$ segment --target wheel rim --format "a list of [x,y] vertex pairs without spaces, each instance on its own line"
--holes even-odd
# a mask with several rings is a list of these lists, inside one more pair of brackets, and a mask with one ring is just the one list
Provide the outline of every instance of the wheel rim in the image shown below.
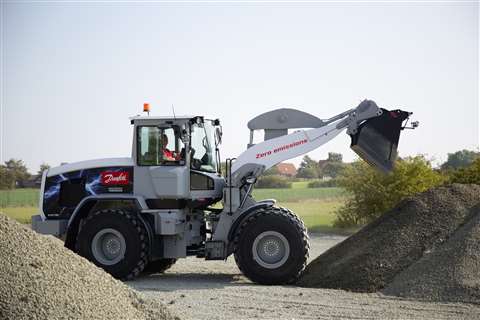
[[104,265],[113,265],[117,263],[123,259],[126,251],[126,244],[125,239],[122,234],[118,231],[110,228],[106,228],[99,231],[94,237],[91,244],[92,253],[95,259],[99,262]]
[[281,233],[274,231],[266,231],[257,236],[254,241],[252,248],[253,257],[256,262],[261,266],[268,269],[274,269],[279,267],[283,265],[287,260],[289,256],[290,252],[290,248],[289,244],[287,240]]

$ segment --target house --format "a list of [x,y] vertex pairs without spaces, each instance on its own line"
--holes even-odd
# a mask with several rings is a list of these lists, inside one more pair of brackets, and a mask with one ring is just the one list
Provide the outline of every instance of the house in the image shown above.
[[42,175],[33,175],[28,178],[24,180],[17,181],[16,183],[16,187],[19,188],[40,188],[41,185]]
[[320,171],[324,169],[324,168],[329,162],[329,160],[327,159],[325,160],[319,160],[318,163],[318,167]]
[[295,164],[289,163],[281,163],[276,165],[276,169],[277,169],[279,174],[282,175],[290,177],[294,177],[296,175],[297,171],[297,170],[294,165]]

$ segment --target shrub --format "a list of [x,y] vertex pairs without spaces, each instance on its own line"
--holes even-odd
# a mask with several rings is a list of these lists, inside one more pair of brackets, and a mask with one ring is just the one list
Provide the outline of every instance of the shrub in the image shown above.
[[423,156],[417,156],[396,161],[396,166],[392,173],[388,174],[383,174],[372,168],[363,161],[358,161],[346,169],[339,181],[339,185],[343,187],[353,195],[337,212],[337,217],[335,222],[335,226],[340,227],[347,227],[369,223],[382,214],[392,208],[401,200],[416,193],[425,191],[446,181],[446,178],[431,168],[431,164]]
[[292,182],[287,178],[283,176],[277,175],[269,175],[267,176],[262,176],[260,177],[255,185],[256,188],[291,188],[292,184]]
[[470,166],[456,170],[451,174],[450,182],[454,183],[473,184],[479,184],[480,186],[480,158],[476,160],[470,165]]
[[325,176],[330,177],[334,179],[341,175],[342,173],[345,169],[347,165],[347,164],[340,162],[327,162],[323,167],[321,170],[321,176]]
[[316,168],[312,167],[308,167],[304,168],[299,168],[299,169],[296,176],[297,178],[312,179],[318,178],[318,172]]
[[338,179],[332,179],[328,180],[316,180],[308,183],[308,188],[322,188],[337,187],[338,185]]

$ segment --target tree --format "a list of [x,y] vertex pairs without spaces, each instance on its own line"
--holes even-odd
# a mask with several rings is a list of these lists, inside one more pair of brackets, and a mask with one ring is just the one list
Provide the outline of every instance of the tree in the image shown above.
[[299,178],[318,178],[318,163],[307,155],[303,157],[303,158],[296,175]]
[[423,156],[416,156],[397,160],[395,168],[391,174],[384,174],[372,168],[363,161],[356,161],[352,165],[347,167],[339,180],[339,185],[345,188],[352,196],[343,207],[338,210],[335,225],[341,227],[366,224],[372,221],[387,211],[391,209],[400,201],[416,193],[425,191],[433,187],[443,183],[447,180],[442,174],[432,169],[430,162],[426,160]]
[[6,171],[7,170],[14,178],[15,184],[20,181],[28,179],[30,175],[27,168],[22,160],[11,159],[5,162]]
[[318,165],[318,173],[319,177],[327,177],[336,178],[344,169],[346,165],[343,162],[343,157],[341,153],[328,152],[328,157],[325,161],[320,161]]
[[318,178],[318,172],[316,168],[308,167],[307,168],[299,169],[296,176],[298,178],[313,179]]
[[307,155],[306,154],[303,158],[301,163],[299,167],[300,169],[305,168],[311,167],[315,168],[317,166],[317,162],[311,158]]
[[339,162],[335,161],[336,162],[327,162],[323,167],[321,170],[321,176],[327,176],[335,179],[336,178],[342,173],[346,166],[343,162]]
[[7,189],[11,189],[15,187],[15,177],[12,171],[8,170],[7,166],[1,165],[0,166],[0,189],[2,190]]
[[458,169],[461,168],[466,167],[473,163],[476,159],[480,158],[480,152],[473,151],[464,149],[453,153],[449,153],[447,161],[440,166],[444,170]]
[[43,163],[40,165],[40,169],[37,174],[38,175],[40,175],[41,176],[45,170],[47,170],[51,168],[50,165],[46,164],[47,163]]

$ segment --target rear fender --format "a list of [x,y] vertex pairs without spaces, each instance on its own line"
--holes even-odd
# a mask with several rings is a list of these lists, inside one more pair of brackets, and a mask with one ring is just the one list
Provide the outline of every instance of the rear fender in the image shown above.
[[65,247],[74,250],[75,248],[75,244],[79,229],[81,220],[85,218],[96,205],[102,202],[119,200],[120,201],[124,201],[131,202],[136,209],[133,212],[144,225],[147,231],[150,243],[152,242],[153,234],[150,226],[140,213],[143,209],[148,209],[144,199],[141,197],[129,195],[122,195],[118,194],[116,195],[99,195],[86,197],[79,203],[69,219],[67,226],[65,241]]

